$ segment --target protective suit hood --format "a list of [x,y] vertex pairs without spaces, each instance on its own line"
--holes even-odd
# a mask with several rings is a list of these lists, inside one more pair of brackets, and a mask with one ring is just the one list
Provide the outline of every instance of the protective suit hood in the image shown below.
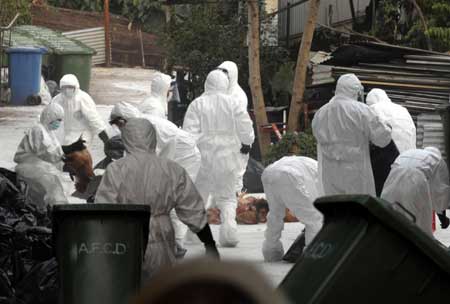
[[126,151],[132,154],[135,152],[141,152],[154,153],[156,149],[157,139],[156,131],[154,127],[148,120],[140,118],[133,118],[128,120],[126,125],[121,130],[122,138]]
[[229,82],[229,81],[225,73],[221,71],[217,70],[212,70],[208,75],[205,82],[205,93],[221,93],[225,94],[228,92]]
[[140,117],[141,116],[141,112],[133,105],[129,103],[123,101],[118,103],[113,107],[113,108],[110,115],[110,119],[114,119],[119,117],[123,118],[127,120],[134,118]]
[[442,158],[442,155],[439,149],[435,147],[430,146],[425,148],[424,149],[424,150],[428,151],[434,154],[440,158]]
[[154,76],[151,82],[151,96],[157,97],[160,98],[167,99],[167,93],[169,90],[171,82],[171,77],[168,75],[162,73],[158,73],[158,74]]
[[363,87],[359,79],[353,74],[345,74],[339,78],[336,86],[336,90],[335,95],[349,98],[353,100],[357,100],[358,98],[359,93],[363,90]]
[[229,94],[232,94],[235,89],[236,86],[238,86],[238,69],[237,64],[231,61],[224,61],[223,63],[218,66],[218,68],[226,70],[228,73],[229,84],[228,91]]
[[41,124],[47,129],[49,128],[49,124],[54,121],[57,120],[62,120],[64,116],[64,112],[63,108],[59,105],[55,103],[50,103],[49,105],[45,106],[42,112],[41,111],[40,120]]
[[367,105],[371,106],[378,103],[385,102],[392,102],[385,91],[381,89],[372,89],[368,94],[366,98],[366,101]]
[[74,86],[77,90],[80,89],[79,81],[78,80],[76,76],[72,74],[67,74],[63,76],[60,81],[60,88],[62,88],[64,86]]

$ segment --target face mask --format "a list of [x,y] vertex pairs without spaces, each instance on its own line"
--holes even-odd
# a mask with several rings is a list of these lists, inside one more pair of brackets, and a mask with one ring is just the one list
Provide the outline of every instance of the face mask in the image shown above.
[[49,124],[49,129],[52,130],[56,130],[60,127],[61,123],[61,121],[57,120],[52,122]]
[[65,87],[67,88],[62,88],[62,93],[66,98],[70,99],[74,97],[75,93],[75,88],[69,87]]

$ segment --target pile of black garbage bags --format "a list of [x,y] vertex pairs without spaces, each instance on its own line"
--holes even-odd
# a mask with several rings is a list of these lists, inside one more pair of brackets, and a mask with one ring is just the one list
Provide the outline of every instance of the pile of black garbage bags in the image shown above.
[[16,179],[16,174],[0,167],[0,304],[41,304],[45,303],[50,304],[57,303],[58,287],[57,265],[53,250],[50,211],[48,210],[39,210],[32,204],[25,199],[26,185]]

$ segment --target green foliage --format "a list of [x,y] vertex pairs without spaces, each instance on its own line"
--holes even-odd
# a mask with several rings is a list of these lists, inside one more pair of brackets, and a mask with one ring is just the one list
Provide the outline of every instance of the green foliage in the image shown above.
[[168,50],[167,58],[169,67],[176,66],[182,66],[191,72],[194,76],[192,82],[195,97],[203,92],[203,84],[208,72],[225,60],[231,60],[240,65],[242,52],[241,45],[244,38],[246,29],[241,23],[237,15],[225,16],[216,4],[207,5],[195,6],[187,16],[175,13],[172,17],[166,32],[162,35],[160,41],[165,49]]
[[[160,37],[160,44],[168,51],[167,60],[169,70],[174,66],[180,66],[188,70],[194,75],[192,82],[193,93],[190,98],[200,95],[203,91],[204,82],[208,73],[222,62],[228,60],[236,62],[239,68],[239,83],[247,93],[250,93],[248,82],[249,77],[248,70],[248,51],[246,46],[247,22],[246,9],[239,9],[237,2],[219,1],[217,3],[206,5],[194,6],[192,10],[184,10],[180,12],[173,12],[171,20],[167,29]],[[268,106],[276,104],[271,86],[272,79],[289,56],[287,49],[276,46],[266,46],[262,43],[261,52],[261,72],[263,92]]]
[[[290,55],[287,49],[277,46],[268,46],[264,45],[264,41],[262,41],[261,50],[261,78],[266,107],[267,106],[280,106],[289,104],[289,96],[291,93],[294,74],[294,70],[292,70],[291,79],[287,79],[290,75],[285,75],[284,71],[290,74],[285,66],[283,71],[280,71],[286,63],[290,61]],[[291,84],[286,84],[275,89],[272,85],[274,81],[279,83],[276,77],[283,77],[284,80],[291,81]],[[245,55],[245,61],[248,58],[247,53]]]
[[396,36],[398,32],[399,5],[399,1],[391,0],[382,0],[379,4],[377,14],[376,12],[376,16],[375,37],[382,37],[382,41],[393,42],[396,40]]
[[20,15],[19,19],[17,20],[16,25],[21,24],[29,24],[31,21],[30,5],[30,1],[26,0],[0,0],[0,26],[4,26],[8,25],[13,19],[18,12]]
[[103,8],[103,0],[47,0],[48,4],[53,6],[66,8],[71,9],[90,11],[101,11]]
[[111,12],[119,14],[129,19],[131,22],[146,25],[150,28],[156,23],[154,22],[155,17],[159,21],[165,21],[163,12],[161,2],[157,0],[115,0],[111,2]]
[[317,160],[317,152],[316,141],[310,129],[303,132],[297,133],[293,133],[287,132],[279,142],[271,146],[267,155],[265,162],[266,166],[280,159],[285,156],[296,155],[309,157]]
[[384,41],[422,48],[427,48],[427,36],[429,36],[432,44],[433,50],[444,52],[450,50],[450,2],[447,0],[418,0],[417,2],[421,9],[427,22],[428,32],[425,32],[422,22],[409,0],[382,0],[379,4],[379,9],[377,13],[377,19],[376,36]]
[[272,93],[274,94],[277,106],[285,106],[289,104],[289,100],[292,93],[293,86],[293,82],[295,75],[295,67],[296,63],[291,61],[282,64],[277,71],[270,82],[271,84]]

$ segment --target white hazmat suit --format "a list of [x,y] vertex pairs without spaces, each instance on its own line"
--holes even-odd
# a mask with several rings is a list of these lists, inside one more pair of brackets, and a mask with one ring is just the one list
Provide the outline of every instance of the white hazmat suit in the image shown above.
[[50,93],[49,89],[43,77],[44,76],[41,76],[40,87],[39,95],[41,98],[41,104],[46,105],[47,105],[52,101],[52,97]]
[[14,161],[18,164],[15,169],[20,179],[24,180],[28,184],[28,188],[27,198],[40,209],[44,209],[48,205],[53,205],[59,203],[68,203],[60,178],[62,172],[57,169],[62,169],[63,164],[62,162],[63,152],[61,146],[54,133],[60,122],[64,116],[64,110],[58,105],[53,103],[44,107],[40,117],[40,123],[28,130],[19,145],[14,157]]
[[[238,101],[239,105],[241,105],[244,111],[247,111],[248,103],[248,99],[246,94],[240,86],[238,82],[238,68],[235,62],[230,61],[226,61],[220,64],[218,68],[227,71],[229,80],[228,94],[234,99]],[[239,172],[236,184],[236,193],[242,191],[243,187],[243,178],[246,171],[249,158],[249,154],[240,154],[240,163],[241,167]]]
[[[152,123],[156,130],[157,136],[157,142],[156,151],[157,155],[174,161],[184,168],[188,173],[191,180],[195,181],[201,164],[201,155],[199,150],[196,145],[195,139],[188,132],[184,131],[171,122],[158,116],[142,114],[137,108],[130,104],[125,102],[121,102],[115,105],[111,113],[111,119],[118,118],[123,118],[127,120],[140,117],[146,119]],[[175,231],[177,243],[182,247],[188,227],[180,222],[177,218],[174,210],[171,215]]]
[[[449,174],[447,166],[445,162],[442,158],[439,150],[433,147],[428,147],[424,149],[417,149],[409,150],[403,153],[395,160],[388,178],[385,183],[381,197],[386,200],[392,202],[398,202],[413,214],[416,218],[416,222],[426,233],[431,233],[432,217],[432,211],[441,212],[449,207],[450,201],[450,195]],[[426,186],[417,186],[412,182],[416,180],[426,184]]]
[[347,74],[340,77],[337,83],[335,96],[315,114],[312,124],[313,133],[317,141],[318,149],[319,176],[325,195],[344,194],[367,194],[375,196],[375,187],[370,158],[369,141],[380,147],[385,147],[391,140],[391,128],[381,120],[371,108],[365,104],[357,101],[358,95],[362,94],[363,88],[358,78],[353,74]]
[[175,209],[180,220],[196,233],[203,229],[207,223],[206,213],[202,199],[185,170],[174,162],[164,158],[158,157],[155,153],[157,138],[156,131],[148,119],[130,119],[125,126],[121,129],[123,142],[127,152],[125,157],[114,162],[107,167],[96,195],[95,203],[116,203],[129,204],[138,203],[151,205],[151,213],[148,244],[143,267],[144,277],[151,278],[162,266],[169,266],[175,263],[175,250],[176,246],[173,226],[169,215],[171,210]]
[[406,108],[403,107],[392,102],[384,90],[378,89],[372,89],[368,94],[366,98],[366,103],[384,120],[392,126],[392,138],[399,151],[400,154],[410,149],[416,149],[416,128],[411,116]]
[[214,197],[217,206],[221,212],[221,222],[219,242],[223,247],[234,247],[238,244],[236,214],[237,200],[235,190],[235,184],[240,168],[240,152],[241,144],[250,145],[254,142],[254,134],[251,121],[248,114],[238,102],[230,97],[227,93],[229,83],[225,73],[215,70],[208,74],[205,84],[205,92],[190,104],[185,116],[183,129],[194,135],[201,153],[202,159],[201,167],[196,181],[196,185],[206,202],[210,194]]
[[168,92],[170,88],[171,82],[171,76],[161,73],[157,73],[152,79],[151,83],[151,87],[150,96],[138,105],[138,109],[145,114],[151,114],[157,116],[161,118],[167,119],[168,115]]
[[280,240],[282,231],[284,227],[284,218],[286,214],[286,208],[293,212],[296,217],[305,225],[305,243],[307,247],[320,230],[323,223],[323,215],[314,207],[313,202],[321,195],[320,191],[317,161],[306,157],[290,156],[284,157],[266,168],[263,173],[262,178],[264,189],[269,206],[269,211],[262,251],[265,261],[272,262],[282,260],[284,253],[284,249]]
[[[68,145],[77,141],[82,136],[88,143],[92,142],[93,137],[100,134],[107,129],[107,125],[101,118],[96,108],[96,105],[90,96],[85,92],[80,89],[79,82],[75,75],[69,74],[63,76],[60,81],[61,93],[54,97],[53,102],[58,104],[64,108],[64,136],[63,145]],[[66,93],[65,92],[65,87],[74,87],[75,91]]]

